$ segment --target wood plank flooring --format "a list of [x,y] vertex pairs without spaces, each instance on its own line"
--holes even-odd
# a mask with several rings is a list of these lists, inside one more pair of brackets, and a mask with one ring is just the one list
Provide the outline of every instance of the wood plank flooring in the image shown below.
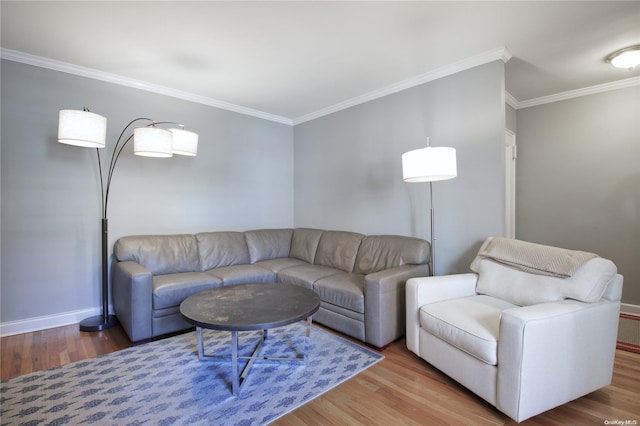
[[[406,349],[405,340],[401,339],[393,343],[382,351],[385,359],[353,378],[283,417],[272,424],[282,426],[327,425],[512,425],[516,423]],[[132,345],[120,326],[103,332],[91,333],[80,332],[77,325],[0,338],[0,367],[2,380],[123,349]],[[640,354],[617,350],[612,384],[589,395],[525,421],[522,425],[603,425],[618,421],[640,424]]]

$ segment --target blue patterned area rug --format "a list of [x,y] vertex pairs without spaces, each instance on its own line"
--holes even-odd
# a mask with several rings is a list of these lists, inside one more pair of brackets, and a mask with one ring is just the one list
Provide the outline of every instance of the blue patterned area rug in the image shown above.
[[[85,361],[79,361],[49,370],[36,372],[0,382],[0,424],[5,425],[85,425],[260,425],[269,423],[354,376],[382,359],[382,355],[313,326],[307,364],[290,362],[255,362],[238,397],[232,396],[230,361],[199,361],[197,353],[196,336],[193,332],[145,344]],[[288,357],[301,355],[304,349],[305,322],[270,330],[261,352],[263,356]],[[230,333],[203,329],[206,353],[230,355]],[[259,332],[240,332],[240,355],[250,355],[259,339]]]

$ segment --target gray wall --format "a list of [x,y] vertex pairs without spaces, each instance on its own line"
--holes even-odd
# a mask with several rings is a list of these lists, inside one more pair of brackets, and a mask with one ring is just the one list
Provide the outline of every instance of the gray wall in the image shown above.
[[622,302],[640,305],[640,87],[637,86],[524,109],[517,110],[517,142],[518,146],[516,232],[518,238],[547,244],[593,252],[614,261],[625,278]]
[[430,136],[432,146],[451,146],[457,148],[458,178],[433,183],[437,238],[436,265],[438,274],[468,271],[468,267],[481,242],[489,235],[504,235],[504,150],[505,106],[503,93],[504,77],[504,63],[497,61],[295,126],[294,218],[296,226],[351,230],[367,234],[386,233],[416,236],[430,239],[428,191],[428,183],[403,183],[402,178],[401,154],[425,146],[425,137]]
[[120,131],[132,119],[141,116],[182,122],[200,135],[199,156],[155,159],[134,156],[131,147],[127,146],[114,175],[109,213],[110,245],[121,235],[153,233],[180,233],[230,229],[243,230],[264,227],[291,227],[293,223],[293,129],[289,126],[116,85],[3,60],[1,95],[1,323],[99,307],[99,229],[100,208],[95,150],[59,144],[56,140],[58,111],[62,109],[80,109],[84,106],[108,118],[107,150],[111,149]]
[[517,112],[514,108],[509,105],[505,105],[506,111],[506,123],[505,127],[515,133],[517,132]]

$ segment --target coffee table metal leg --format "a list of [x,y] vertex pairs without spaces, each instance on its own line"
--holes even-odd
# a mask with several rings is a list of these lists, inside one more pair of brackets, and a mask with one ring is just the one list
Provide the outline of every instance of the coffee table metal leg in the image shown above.
[[198,350],[198,356],[200,360],[204,359],[205,355],[204,354],[204,350],[202,334],[202,327],[196,327],[197,338]]
[[[310,336],[311,332],[312,318],[309,317],[304,320],[306,324],[306,331],[304,339],[304,346],[302,356],[294,357],[279,357],[259,356],[262,347],[268,335],[268,331],[264,329],[262,335],[250,356],[243,356],[239,355],[239,338],[238,331],[231,331],[231,368],[232,394],[237,397],[249,372],[255,361],[300,362],[307,364],[308,356],[310,345]],[[198,355],[200,360],[210,360],[214,361],[223,360],[229,360],[229,356],[209,354],[204,353],[204,347],[201,327],[196,327],[198,350]],[[239,373],[238,360],[248,360],[241,373]]]
[[240,379],[238,373],[238,331],[232,331],[232,392],[235,397],[239,394],[240,383]]
[[307,324],[307,325],[304,348],[303,357],[304,362],[305,366],[307,364],[309,348],[310,344],[310,336],[312,321],[312,317],[309,317],[304,320]]

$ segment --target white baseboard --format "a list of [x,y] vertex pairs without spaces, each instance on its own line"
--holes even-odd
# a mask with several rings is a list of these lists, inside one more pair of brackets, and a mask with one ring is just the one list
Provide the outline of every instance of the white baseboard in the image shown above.
[[640,307],[639,305],[635,305],[623,303],[621,305],[621,313],[629,314],[631,315],[640,316]]
[[94,308],[86,309],[58,314],[2,323],[0,323],[0,337],[3,337],[31,332],[73,324],[77,324],[86,318],[98,315],[102,312],[99,306]]

